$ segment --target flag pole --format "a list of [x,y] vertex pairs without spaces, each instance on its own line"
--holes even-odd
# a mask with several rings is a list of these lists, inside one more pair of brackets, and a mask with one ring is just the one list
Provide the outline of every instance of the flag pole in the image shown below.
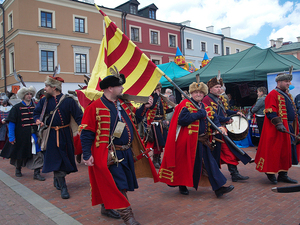
[[[238,147],[227,135],[223,134],[219,127],[216,126],[208,116],[207,118],[208,122],[212,125],[212,127],[216,130],[221,134],[223,135],[224,139],[226,139],[240,154],[245,155],[245,152]],[[187,99],[199,110],[200,110],[200,108],[197,104],[193,102],[189,96],[181,90],[179,86],[172,81],[166,74],[163,74],[163,75],[178,91]]]

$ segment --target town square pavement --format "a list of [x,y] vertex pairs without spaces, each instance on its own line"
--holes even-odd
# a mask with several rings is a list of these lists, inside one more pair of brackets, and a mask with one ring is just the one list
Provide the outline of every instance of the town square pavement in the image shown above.
[[[300,223],[300,192],[288,193],[275,193],[271,191],[272,187],[290,186],[290,184],[280,183],[273,185],[268,181],[265,174],[257,172],[254,164],[240,165],[238,167],[241,174],[250,177],[248,181],[232,182],[226,166],[222,166],[222,171],[228,180],[226,185],[234,185],[234,190],[220,198],[216,197],[210,187],[199,187],[198,192],[191,187],[189,196],[180,195],[178,188],[172,188],[162,183],[155,183],[149,178],[138,179],[139,187],[136,191],[127,193],[136,218],[141,224],[153,225],[222,224],[264,224],[269,225],[273,224],[290,225]],[[48,225],[57,224],[66,225],[81,224],[88,225],[92,224],[111,225],[123,224],[121,220],[117,220],[105,217],[100,214],[100,206],[91,207],[90,187],[87,168],[83,163],[77,164],[79,172],[68,175],[66,179],[71,198],[66,200],[60,198],[60,192],[53,187],[53,173],[44,174],[46,181],[39,181],[33,180],[33,171],[26,168],[22,169],[23,177],[14,177],[14,167],[9,164],[9,160],[0,158],[0,224]],[[289,171],[289,176],[300,181],[300,170],[299,166],[293,166]],[[251,157],[255,157],[256,147],[243,148]]]

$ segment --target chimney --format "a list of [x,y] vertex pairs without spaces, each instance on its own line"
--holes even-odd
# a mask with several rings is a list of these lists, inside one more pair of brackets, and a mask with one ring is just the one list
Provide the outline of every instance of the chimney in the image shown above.
[[181,22],[181,24],[186,26],[190,27],[191,20],[188,20]]
[[271,47],[274,47],[275,41],[274,39],[271,39],[270,42]]
[[90,4],[94,4],[94,0],[83,0],[83,2],[90,3]]
[[226,37],[231,37],[231,27],[224,27],[226,28],[221,28],[222,32],[222,34]]
[[276,48],[280,48],[281,47],[283,42],[283,38],[277,38],[276,44]]
[[209,32],[214,33],[214,26],[210,26],[206,27],[206,30]]
[[297,42],[300,42],[300,37],[297,37]]

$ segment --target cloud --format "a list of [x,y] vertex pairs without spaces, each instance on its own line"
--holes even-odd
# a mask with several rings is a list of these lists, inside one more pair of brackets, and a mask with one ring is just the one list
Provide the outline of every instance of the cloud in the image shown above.
[[[189,0],[191,1],[173,0],[171,4],[169,1],[147,0],[143,0],[139,6],[141,8],[153,3],[159,8],[157,12],[157,19],[159,20],[171,22],[180,22],[188,20],[191,20],[191,26],[198,29],[205,30],[207,26],[214,26],[214,33],[221,33],[221,28],[227,27],[231,27],[231,37],[243,40],[252,36],[259,35],[263,26],[269,25],[273,30],[268,38],[280,35],[286,39],[294,38],[290,40],[295,40],[296,35],[300,36],[299,30],[300,7],[300,3],[295,3],[291,1],[286,1],[280,4],[279,0],[208,0]],[[115,0],[104,4],[104,6],[113,8],[125,2],[124,0]],[[262,38],[261,42],[265,42],[266,34]],[[101,4],[97,0],[94,2]]]

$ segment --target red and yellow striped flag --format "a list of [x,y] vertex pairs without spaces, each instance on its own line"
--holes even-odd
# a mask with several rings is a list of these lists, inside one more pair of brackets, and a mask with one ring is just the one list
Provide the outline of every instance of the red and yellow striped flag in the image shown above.
[[105,35],[102,40],[98,56],[92,72],[91,78],[86,89],[81,91],[77,91],[78,98],[83,108],[85,108],[90,102],[99,98],[102,94],[100,92],[99,81],[111,74],[109,72],[110,67],[116,66],[120,73],[124,74],[126,78],[126,83],[123,85],[124,89],[124,93],[132,95],[147,96],[151,95],[159,81],[161,77],[164,73],[135,45],[109,18],[105,13],[96,6],[100,13],[104,16],[105,22]]

